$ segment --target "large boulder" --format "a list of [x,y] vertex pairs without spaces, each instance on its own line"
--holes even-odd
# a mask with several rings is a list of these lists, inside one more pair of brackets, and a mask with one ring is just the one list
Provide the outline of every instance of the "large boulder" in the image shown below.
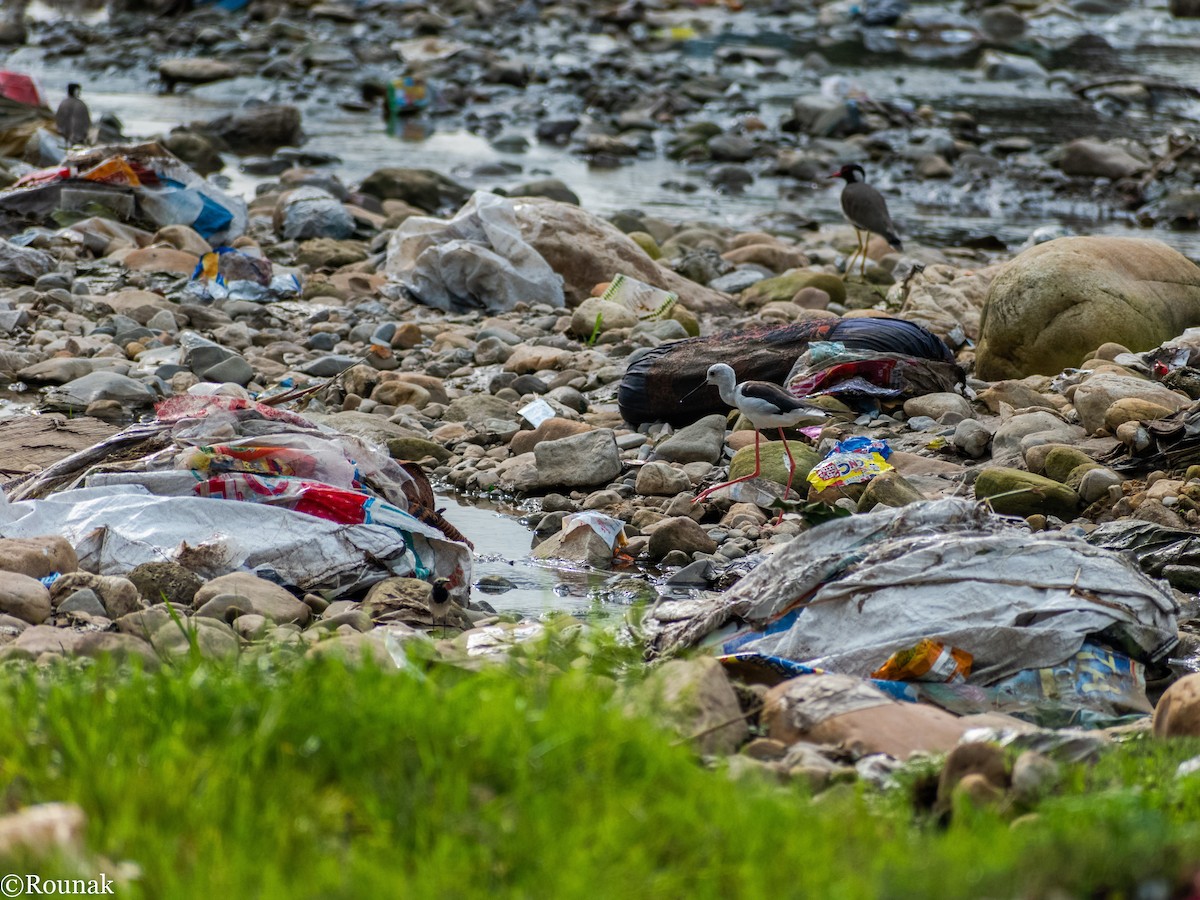
[[[783,441],[763,441],[760,447],[760,478],[785,486],[790,476],[794,486],[802,485],[813,467],[821,460],[821,454],[813,448],[798,441],[789,441],[788,446],[795,464],[795,474],[790,473]],[[729,480],[747,476],[754,471],[755,449],[752,444],[738,450],[732,458],[729,471]]]
[[623,469],[613,430],[600,429],[563,438],[539,443],[533,449],[540,483],[547,488],[564,487],[577,488],[598,486],[611,482]]
[[45,395],[44,402],[49,408],[67,410],[84,410],[93,402],[109,400],[119,403],[127,409],[150,407],[159,396],[145,384],[132,378],[112,372],[97,371],[52,389]]
[[790,301],[803,289],[811,287],[819,289],[827,293],[833,302],[844,303],[847,295],[844,281],[835,275],[803,269],[795,269],[778,276],[761,280],[753,285],[741,294],[740,301],[749,308],[756,309],[772,302]]
[[201,175],[206,176],[221,170],[224,166],[224,162],[212,141],[206,136],[185,128],[175,128],[162,144],[177,157],[187,163]]
[[793,101],[792,117],[786,124],[787,129],[819,137],[829,137],[835,135],[850,133],[856,130],[858,117],[854,107],[842,100],[819,93],[811,93],[796,97]]
[[658,264],[634,241],[612,224],[574,205],[541,198],[519,198],[516,203],[516,216],[523,236],[564,280],[563,288],[569,306],[576,306],[589,297],[594,286],[622,274],[678,294],[681,303],[692,310],[708,312],[734,312],[734,305],[728,296],[697,284]]
[[1042,476],[1020,470],[1000,467],[989,467],[981,470],[974,484],[976,499],[989,501],[992,508],[997,514],[1027,517],[1035,514],[1050,515],[1069,521],[1075,517],[1080,501],[1078,494],[1069,487]]
[[1159,700],[1153,716],[1153,733],[1159,737],[1200,737],[1200,675],[1190,674],[1171,685]]
[[741,711],[737,696],[720,663],[709,657],[693,660],[670,660],[654,671],[631,696],[630,710],[648,712],[689,740],[700,753],[731,753],[749,737],[749,730]]
[[193,600],[197,616],[231,621],[243,614],[257,614],[277,624],[292,623],[307,624],[311,615],[311,609],[280,586],[247,572],[235,572],[209,581],[195,593]]
[[269,154],[283,146],[299,146],[305,139],[301,126],[301,113],[296,107],[285,105],[260,105],[246,108],[237,113],[224,115],[205,123],[192,123],[190,128],[207,136],[217,139],[238,155]]
[[0,613],[11,616],[34,625],[39,624],[49,617],[51,610],[50,594],[40,581],[25,575],[14,573],[6,573],[0,580]]
[[0,46],[19,46],[25,44],[28,39],[28,31],[21,15],[6,20],[0,18]]
[[382,200],[400,200],[428,213],[437,213],[456,209],[468,200],[471,194],[470,190],[442,174],[432,170],[400,167],[390,167],[375,171],[362,182],[360,188],[361,192]]
[[976,374],[986,380],[1017,378],[1032,374],[1050,375],[1079,364],[1104,342],[1116,342],[1135,352],[1149,350],[1200,322],[1200,268],[1166,244],[1151,239],[1092,236],[1062,238],[1032,247],[1008,263],[993,280],[985,302],[976,357]]
[[897,702],[868,682],[842,674],[803,675],[774,685],[766,694],[761,720],[768,736],[789,745],[799,741],[836,746],[859,757],[881,752],[902,760],[915,751],[948,752],[974,724],[971,720],[957,717],[931,705]]
[[1153,404],[1156,410],[1146,410],[1146,418],[1152,419],[1167,415],[1187,405],[1192,401],[1186,396],[1171,390],[1160,384],[1143,379],[1101,372],[1087,379],[1074,391],[1073,402],[1083,426],[1089,433],[1095,433],[1106,426],[1108,409],[1121,400],[1137,400]]
[[1146,170],[1149,164],[1134,156],[1125,148],[1118,144],[1086,139],[1078,139],[1063,146],[1057,165],[1066,175],[1116,179],[1125,178]]
[[1026,452],[1032,447],[1045,444],[1060,444],[1071,445],[1084,439],[1086,434],[1083,428],[1069,423],[1049,411],[1036,410],[1009,417],[996,431],[993,438],[993,461],[995,465],[1006,466],[1017,464],[1023,460]]
[[74,548],[62,536],[50,535],[30,538],[14,538],[0,539],[0,571],[16,573],[39,580],[56,572],[63,574],[75,571],[78,567],[78,560]]
[[241,74],[241,68],[235,64],[216,59],[200,57],[182,57],[162,60],[158,64],[158,73],[168,92],[172,92],[177,84],[205,84],[237,77]]
[[716,464],[719,460],[724,447],[726,416],[715,413],[681,429],[656,447],[655,458],[678,463],[705,462]]

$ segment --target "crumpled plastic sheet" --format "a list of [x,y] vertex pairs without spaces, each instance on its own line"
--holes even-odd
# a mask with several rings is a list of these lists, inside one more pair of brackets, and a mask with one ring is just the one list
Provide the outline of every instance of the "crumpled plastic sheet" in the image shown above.
[[385,270],[423,304],[452,312],[479,310],[498,312],[510,310],[518,303],[543,303],[553,307],[564,307],[563,279],[523,237],[516,219],[513,201],[487,192],[476,192],[450,221],[427,217],[410,217],[393,233],[388,246]]
[[[62,491],[40,500],[10,503],[0,499],[0,536],[8,538],[59,534],[76,546],[82,568],[104,575],[123,575],[139,564],[174,560],[209,578],[243,569],[285,586],[337,596],[367,586],[391,575],[412,575],[417,561],[403,536],[393,528],[377,525],[346,525],[278,507],[192,497],[154,495],[144,484],[119,484],[112,478],[97,480],[100,486]],[[428,528],[425,540],[441,538],[440,533]]]
[[1168,470],[1185,468],[1200,461],[1200,402],[1194,402],[1163,418],[1142,423],[1140,429],[1143,440],[1132,446],[1121,444],[1100,461],[1119,472],[1149,471],[1158,468]]
[[843,349],[826,356],[815,358],[811,352],[802,355],[785,382],[787,389],[798,397],[829,395],[843,399],[887,399],[908,398],[931,393],[953,392],[964,383],[963,371],[956,363],[872,351]]
[[1017,522],[991,514],[983,505],[960,499],[944,499],[835,520],[799,535],[723,594],[681,615],[664,602],[647,624],[652,651],[666,653],[708,640],[726,652],[754,652],[790,659],[836,672],[867,677],[893,653],[927,637],[968,651],[976,661],[970,682],[987,685],[1025,669],[1053,667],[1079,651],[1087,636],[1101,633],[1117,648],[1142,661],[1159,661],[1176,645],[1176,605],[1168,587],[1144,576],[1129,558],[1065,535],[1032,534]]
[[1100,525],[1087,536],[1087,542],[1114,551],[1125,551],[1132,554],[1143,571],[1157,577],[1167,565],[1200,566],[1200,533],[1191,530],[1174,528],[1139,520],[1118,520]]
[[[11,488],[0,500],[0,538],[60,534],[76,546],[83,568],[105,574],[124,574],[140,563],[173,560],[209,578],[242,568],[289,587],[336,597],[365,587],[392,575],[448,578],[453,597],[469,590],[471,558],[468,548],[412,514],[403,487],[413,480],[384,450],[284,410],[230,397],[181,396],[159,403],[157,423],[135,425],[50,467],[37,479]],[[214,474],[228,485],[249,478],[265,490],[239,494],[244,499],[221,499],[213,490]],[[129,459],[130,449],[140,447],[139,456]],[[66,488],[45,494],[46,486]],[[303,472],[309,480],[290,477]]]

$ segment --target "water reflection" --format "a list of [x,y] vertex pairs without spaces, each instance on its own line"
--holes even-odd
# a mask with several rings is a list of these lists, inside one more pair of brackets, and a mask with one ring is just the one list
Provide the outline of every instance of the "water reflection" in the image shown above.
[[469,505],[456,496],[439,496],[438,501],[448,520],[463,532],[475,545],[473,600],[484,600],[501,613],[538,617],[555,612],[563,612],[592,621],[609,621],[623,618],[631,605],[653,600],[657,593],[648,578],[635,571],[601,571],[564,563],[531,559],[532,531],[519,517],[523,511],[514,506],[473,499]]
[[[14,11],[19,11],[23,5],[25,17],[37,22],[46,22],[67,19],[81,23],[94,24],[107,20],[109,0],[9,0],[12,4]],[[10,4],[7,2],[0,5],[6,7]]]
[[407,142],[421,142],[427,140],[434,134],[435,128],[433,122],[424,118],[405,117],[391,118],[387,124],[387,132],[389,136],[396,137]]

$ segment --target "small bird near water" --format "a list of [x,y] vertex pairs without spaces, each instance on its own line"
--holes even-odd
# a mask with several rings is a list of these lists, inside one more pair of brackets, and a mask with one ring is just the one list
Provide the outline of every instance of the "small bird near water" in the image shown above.
[[79,99],[80,85],[72,82],[67,89],[68,96],[62,100],[56,112],[55,121],[57,129],[67,142],[68,146],[86,143],[91,125],[90,112],[85,102]]
[[448,626],[448,619],[452,604],[449,588],[450,581],[445,578],[438,578],[433,581],[429,607],[431,618],[431,626],[436,623],[439,617],[442,621],[442,636],[445,637]]
[[903,249],[883,196],[874,188],[865,182],[865,170],[859,164],[847,164],[827,177],[832,178],[843,178],[846,182],[841,195],[841,207],[846,218],[855,229],[858,240],[858,248],[845,269],[848,275],[852,269],[854,259],[860,256],[860,277],[864,277],[867,245],[871,233],[881,235],[893,249],[899,251]]
[[785,498],[790,490],[795,473],[795,464],[783,428],[816,424],[827,418],[828,413],[793,395],[778,385],[760,381],[747,381],[737,384],[735,371],[728,364],[718,363],[709,367],[705,381],[682,399],[707,385],[715,385],[723,402],[739,410],[753,425],[755,432],[755,469],[750,475],[713,486],[697,496],[694,502],[699,502],[722,488],[758,477],[761,470],[760,444],[762,428],[778,428],[789,463],[789,476],[785,491]]

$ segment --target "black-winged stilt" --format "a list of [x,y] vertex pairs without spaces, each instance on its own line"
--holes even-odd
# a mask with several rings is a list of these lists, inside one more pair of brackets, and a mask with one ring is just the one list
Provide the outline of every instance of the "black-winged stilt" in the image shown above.
[[775,384],[754,380],[737,383],[735,371],[728,365],[719,363],[709,367],[705,382],[693,390],[698,390],[706,384],[715,385],[723,402],[739,410],[753,425],[755,433],[755,468],[751,474],[708,488],[696,497],[693,502],[699,502],[719,489],[758,477],[761,470],[760,442],[762,428],[778,428],[789,463],[789,475],[784,496],[790,491],[795,472],[795,464],[783,428],[805,424],[816,424],[828,417],[828,413],[794,396]]

